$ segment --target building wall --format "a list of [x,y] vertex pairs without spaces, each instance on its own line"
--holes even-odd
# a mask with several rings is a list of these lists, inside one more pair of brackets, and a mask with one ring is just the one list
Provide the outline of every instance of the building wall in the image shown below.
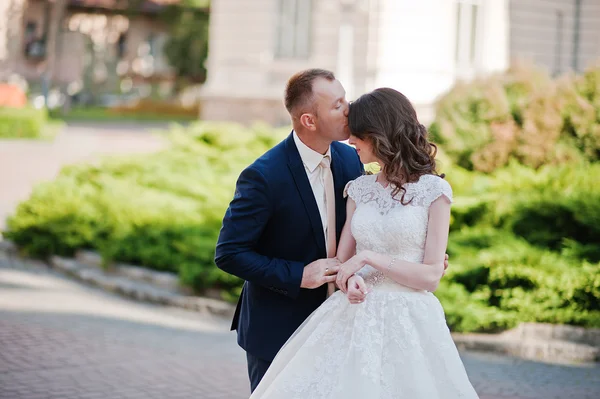
[[18,63],[21,56],[21,47],[22,49],[21,21],[25,6],[25,0],[2,0],[0,3],[0,81],[9,77],[18,67]]
[[450,16],[454,15],[451,1],[441,0],[425,0],[420,2],[383,0],[379,0],[379,7],[375,10],[376,18],[375,23],[379,30],[377,42],[373,43],[376,47],[376,75],[372,88],[384,86],[395,88],[407,96],[415,106],[420,108],[420,118],[424,118],[424,106],[431,103],[438,94],[450,87],[454,79],[453,44],[453,25]]
[[[574,69],[574,46],[576,5],[576,0],[510,0],[510,15],[511,25],[510,36],[511,58],[532,61],[544,67],[552,73],[559,74]],[[589,65],[600,58],[600,0],[581,0],[580,22],[579,29],[579,46],[576,70],[581,71]]]
[[[462,21],[457,17],[459,1],[438,0],[406,1],[380,0],[378,8],[374,11],[379,32],[377,39],[372,45],[376,46],[377,72],[373,87],[388,86],[401,91],[413,102],[423,122],[430,122],[433,116],[433,104],[437,98],[451,88],[457,80],[470,80],[476,77],[505,69],[508,65],[508,42],[505,38],[508,31],[507,4],[505,0],[491,0],[476,2],[478,9],[476,18],[472,19],[471,13],[466,19],[463,11]],[[465,6],[471,7],[471,2],[464,1]]]
[[[240,2],[236,0],[218,0],[211,3],[210,37],[207,81],[202,90],[202,118],[206,120],[217,120],[224,119],[245,122],[260,119],[279,125],[289,123],[289,117],[283,105],[283,94],[285,85],[290,76],[303,69],[318,67],[338,72],[338,61],[339,31],[342,15],[339,0],[315,0],[311,1],[309,56],[305,58],[280,58],[276,56],[277,23],[279,0],[258,0],[251,2]],[[349,76],[355,76],[352,69]]]
[[[416,106],[424,123],[431,120],[434,100],[450,88],[457,79],[471,79],[477,75],[505,69],[508,64],[508,0],[481,0],[477,27],[477,58],[467,66],[456,62],[455,56],[457,23],[456,16],[457,0],[312,0],[310,56],[305,59],[283,60],[274,55],[279,0],[260,0],[242,3],[235,0],[213,0],[211,7],[210,41],[207,82],[202,90],[203,108],[202,118],[210,120],[223,119],[241,121],[261,119],[281,124],[288,123],[288,117],[282,105],[282,97],[286,81],[294,73],[305,68],[320,67],[332,70],[347,90],[349,100],[380,86],[394,87],[407,95]],[[254,98],[262,105],[249,106]]]

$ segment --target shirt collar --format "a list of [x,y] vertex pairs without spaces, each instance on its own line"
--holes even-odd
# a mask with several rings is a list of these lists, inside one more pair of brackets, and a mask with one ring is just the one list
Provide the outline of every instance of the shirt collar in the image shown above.
[[[301,158],[305,166],[306,166],[310,173],[313,173],[314,171],[319,165],[324,157],[324,155],[317,152],[312,149],[302,142],[295,131],[293,131],[293,137]],[[329,147],[325,155],[329,156],[331,160],[331,147]]]

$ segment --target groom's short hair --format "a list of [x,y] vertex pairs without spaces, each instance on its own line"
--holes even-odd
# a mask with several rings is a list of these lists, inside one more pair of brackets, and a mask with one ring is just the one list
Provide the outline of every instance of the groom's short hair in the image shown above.
[[[285,92],[285,105],[290,115],[295,116],[299,111],[306,112],[308,107],[309,107],[313,97],[312,87],[315,80],[319,78],[323,78],[329,81],[336,80],[333,72],[327,70],[314,68],[316,69],[308,69],[294,74],[288,81]],[[316,111],[311,109],[310,109],[310,111]]]

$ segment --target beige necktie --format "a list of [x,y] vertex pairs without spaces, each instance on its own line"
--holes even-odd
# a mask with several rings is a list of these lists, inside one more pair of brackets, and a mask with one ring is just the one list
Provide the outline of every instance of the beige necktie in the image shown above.
[[[333,258],[336,256],[336,233],[335,210],[335,197],[333,177],[330,166],[331,160],[329,156],[325,156],[319,165],[322,167],[325,196],[327,219],[327,231],[326,238],[327,258]],[[335,283],[328,283],[328,297],[335,292]]]

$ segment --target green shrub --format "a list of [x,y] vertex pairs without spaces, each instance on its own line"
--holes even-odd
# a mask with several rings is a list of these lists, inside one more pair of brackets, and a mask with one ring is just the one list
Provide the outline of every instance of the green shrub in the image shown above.
[[493,76],[467,84],[459,83],[438,102],[436,118],[430,129],[432,138],[442,145],[454,162],[464,168],[488,173],[508,165],[512,160],[532,168],[538,168],[544,165],[565,163],[586,159],[593,162],[600,158],[600,66],[592,67],[582,75],[567,75],[553,81],[543,70],[523,65],[516,65],[505,74]]
[[491,189],[499,198],[489,210],[494,214],[486,219],[494,222],[495,227],[504,227],[539,247],[548,248],[558,251],[567,250],[572,254],[581,253],[579,257],[595,261],[600,261],[600,186],[596,182],[596,177],[600,172],[600,164],[581,163],[558,166],[547,166],[534,173],[529,169],[514,164],[510,167],[495,173]]
[[560,250],[564,237],[573,237],[578,240],[589,237],[589,233],[585,226],[575,222],[573,212],[566,205],[549,200],[545,201],[530,201],[516,206],[511,222],[514,233],[525,238],[531,243],[541,246],[546,246],[555,250]]
[[562,243],[561,253],[565,256],[572,258],[586,260],[592,262],[600,262],[600,245],[598,245],[598,242],[587,244],[582,244],[574,240],[569,238],[565,238]]
[[47,112],[45,109],[23,108],[0,107],[0,138],[39,138],[44,137],[44,130],[48,120]]
[[594,161],[600,160],[600,64],[590,68],[582,75],[578,75],[562,79],[560,87],[560,94],[563,101],[562,106],[563,111],[562,115],[564,122],[564,133],[579,150],[583,152],[588,159]]
[[473,226],[483,220],[489,212],[488,207],[491,205],[485,201],[471,197],[466,198],[458,198],[454,203],[452,207],[451,220],[451,231],[465,227]]
[[452,331],[459,332],[469,332],[473,331],[494,332],[505,330],[516,326],[518,319],[514,312],[504,312],[496,308],[488,306],[481,301],[475,300],[470,293],[466,291],[462,285],[450,282],[448,279],[443,279],[439,287],[435,294],[443,305],[447,323]]
[[[447,311],[453,312],[448,318],[450,326],[459,331],[491,331],[501,325],[508,326],[521,321],[564,323],[600,327],[600,294],[599,285],[600,265],[583,262],[577,258],[533,246],[524,240],[513,236],[508,231],[489,228],[473,227],[451,233],[449,250],[451,267],[436,293]],[[449,287],[454,292],[453,296],[443,291]],[[463,297],[469,300],[470,311],[464,301],[460,302]]]
[[560,323],[600,327],[599,293],[600,257],[600,186],[597,182],[600,135],[600,68],[595,66],[582,75],[564,76],[556,80],[534,68],[517,66],[506,73],[468,84],[459,84],[440,100],[436,119],[429,132],[451,161],[445,172],[454,192],[449,243],[450,268],[436,294],[444,305],[449,325],[456,331],[492,331],[510,327],[524,321]]
[[94,205],[94,199],[97,192],[91,185],[81,185],[73,179],[63,178],[50,183],[43,183],[35,188],[30,198],[18,206],[16,213],[8,219],[9,231],[4,233],[6,237],[12,240],[27,254],[32,256],[71,255],[79,248],[92,248],[101,228],[102,215]]
[[186,128],[174,126],[169,136],[173,143],[172,148],[156,154],[109,158],[97,165],[78,165],[65,167],[54,182],[37,186],[30,199],[19,205],[16,213],[9,219],[6,237],[13,240],[28,254],[43,257],[54,254],[69,255],[81,247],[99,250],[107,264],[114,262],[126,262],[143,265],[150,268],[178,273],[182,283],[201,293],[214,288],[222,290],[224,298],[232,300],[239,294],[242,281],[217,269],[214,263],[214,251],[222,217],[232,196],[236,179],[242,169],[283,138],[286,131],[259,126],[249,129],[233,124],[198,123]]

